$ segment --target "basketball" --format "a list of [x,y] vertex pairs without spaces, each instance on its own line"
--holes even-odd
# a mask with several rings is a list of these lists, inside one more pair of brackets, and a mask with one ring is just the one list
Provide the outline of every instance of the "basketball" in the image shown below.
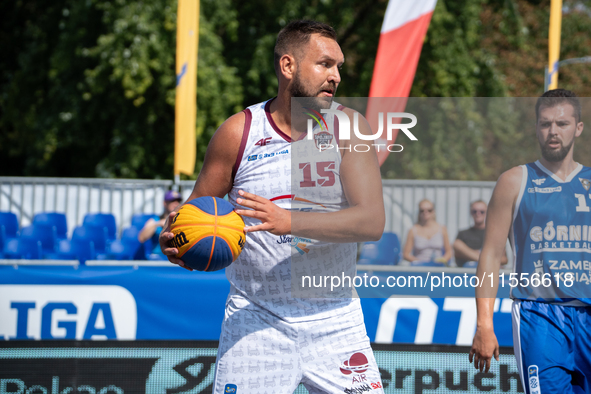
[[243,219],[235,213],[231,204],[222,198],[206,196],[194,199],[184,204],[171,222],[171,231],[175,235],[171,242],[179,251],[176,256],[182,260],[190,268],[201,271],[217,271],[230,265],[242,251],[246,238]]

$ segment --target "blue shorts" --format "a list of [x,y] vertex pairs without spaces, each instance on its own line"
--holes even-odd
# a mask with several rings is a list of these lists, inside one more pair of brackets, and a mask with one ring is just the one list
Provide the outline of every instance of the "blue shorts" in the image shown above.
[[541,302],[514,300],[512,312],[513,322],[513,335],[515,354],[523,386],[526,394],[566,393],[591,393],[591,307],[566,306]]

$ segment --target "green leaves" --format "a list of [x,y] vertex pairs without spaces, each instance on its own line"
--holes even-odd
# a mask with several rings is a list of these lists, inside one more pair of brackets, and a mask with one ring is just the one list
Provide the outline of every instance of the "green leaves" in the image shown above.
[[[3,175],[87,177],[172,178],[174,129],[176,18],[176,2],[160,0],[53,0],[19,0],[0,2],[0,163]],[[198,65],[197,116],[195,131],[198,137],[197,170],[201,167],[207,143],[222,121],[245,107],[277,95],[277,82],[273,66],[273,49],[277,32],[292,19],[311,18],[334,25],[346,59],[338,94],[342,97],[367,97],[382,23],[388,0],[293,0],[281,2],[266,0],[201,0]],[[425,41],[411,92],[411,97],[474,97],[537,96],[542,93],[544,69],[547,63],[549,0],[533,2],[526,0],[439,0]],[[453,99],[427,115],[428,121],[417,135],[422,144],[408,143],[400,136],[406,150],[401,154],[392,154],[381,170],[385,177],[402,178],[492,180],[511,166],[536,157],[537,151],[530,124],[521,129],[508,124],[500,108],[483,109]],[[585,2],[564,0],[561,59],[586,56],[591,43],[591,14]],[[561,67],[558,86],[573,89],[581,96],[591,96],[591,70],[586,63]],[[578,144],[575,155],[588,158],[587,143]],[[499,112],[498,118],[483,115],[491,111]]]
[[[0,83],[0,105],[3,115],[0,120],[0,164],[5,175],[155,178],[172,178],[174,127],[176,24],[176,3],[164,2],[91,0],[84,2],[65,0],[49,3],[32,0],[27,2],[3,3],[3,15],[11,15],[12,23],[3,24],[0,45],[19,60],[4,59],[0,62],[3,78]],[[236,69],[225,64],[223,41],[213,30],[237,24],[230,13],[224,11],[224,2],[202,1],[212,15],[210,20],[201,17],[198,77],[198,116],[196,130],[201,161],[206,144],[216,128],[231,114],[241,109],[242,90]],[[11,35],[22,39],[21,47],[11,40]]]

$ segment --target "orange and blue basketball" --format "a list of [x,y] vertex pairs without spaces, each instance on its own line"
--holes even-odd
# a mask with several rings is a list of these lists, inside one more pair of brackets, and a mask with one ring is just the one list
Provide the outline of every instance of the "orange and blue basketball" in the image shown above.
[[194,199],[183,205],[171,223],[171,231],[175,236],[170,243],[179,250],[176,256],[182,260],[188,267],[201,271],[216,271],[227,267],[236,259],[243,249],[246,239],[243,219],[235,213],[231,204],[222,198],[206,196]]

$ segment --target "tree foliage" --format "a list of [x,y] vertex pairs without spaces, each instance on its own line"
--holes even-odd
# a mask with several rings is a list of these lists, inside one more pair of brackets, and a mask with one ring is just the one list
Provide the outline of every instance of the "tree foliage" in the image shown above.
[[[406,147],[402,153],[391,154],[382,167],[382,176],[390,178],[483,180],[495,180],[504,171],[516,165],[534,160],[540,155],[532,118],[534,100],[513,101],[509,97],[537,97],[543,93],[544,69],[547,65],[548,29],[550,0],[468,0],[462,1],[438,0],[421,54],[411,93],[413,97],[507,97],[502,100],[437,101],[423,117],[429,126],[420,128],[419,141],[412,143],[400,136],[398,141]],[[561,59],[588,56],[591,45],[591,2],[565,0],[562,25]],[[560,69],[559,87],[573,90],[581,97],[591,97],[591,88],[585,82],[591,78],[591,64],[567,65]],[[576,144],[575,159],[590,166],[591,135],[583,133]],[[583,100],[584,107],[589,108],[589,100]],[[526,104],[532,104],[530,110],[522,106]]]
[[[34,0],[3,3],[3,16],[12,16],[2,28],[0,47],[10,55],[0,62],[2,73],[0,102],[1,116],[0,159],[4,175],[12,175],[151,178],[157,177],[170,178],[172,174],[174,131],[174,98],[175,78],[176,4],[164,1],[122,1],[93,0],[85,1],[62,0],[48,3]],[[199,141],[201,158],[207,142],[215,130],[231,112],[238,110],[242,102],[242,87],[235,68],[227,65],[223,57],[223,42],[214,30],[222,26],[232,26],[233,14],[225,12],[228,1],[201,1],[205,11],[201,14],[198,80],[199,89],[198,100],[199,115],[196,131],[201,137]]]
[[[171,178],[173,161],[176,22],[176,3],[162,0],[56,0],[49,2],[37,0],[16,0],[1,3],[0,57],[0,166],[3,175],[82,177]],[[208,142],[216,129],[227,117],[249,105],[273,97],[278,87],[273,67],[273,47],[277,31],[292,19],[309,18],[335,25],[346,60],[338,93],[342,98],[368,95],[382,21],[388,0],[293,0],[285,2],[266,0],[201,0],[197,101],[198,171]],[[538,96],[542,91],[547,52],[549,0],[439,0],[432,18],[411,91],[411,97],[501,97]],[[506,125],[501,108],[481,109],[476,102],[440,101],[438,110],[427,113],[429,126],[421,129],[420,144],[405,144],[404,154],[392,154],[382,169],[384,177],[442,179],[493,179],[522,157],[535,157],[536,147],[527,131]],[[591,45],[591,5],[588,0],[564,0],[561,59],[586,56]],[[591,96],[591,68],[588,63],[561,67],[559,86],[575,90],[580,96]],[[577,151],[585,158],[587,144]]]

